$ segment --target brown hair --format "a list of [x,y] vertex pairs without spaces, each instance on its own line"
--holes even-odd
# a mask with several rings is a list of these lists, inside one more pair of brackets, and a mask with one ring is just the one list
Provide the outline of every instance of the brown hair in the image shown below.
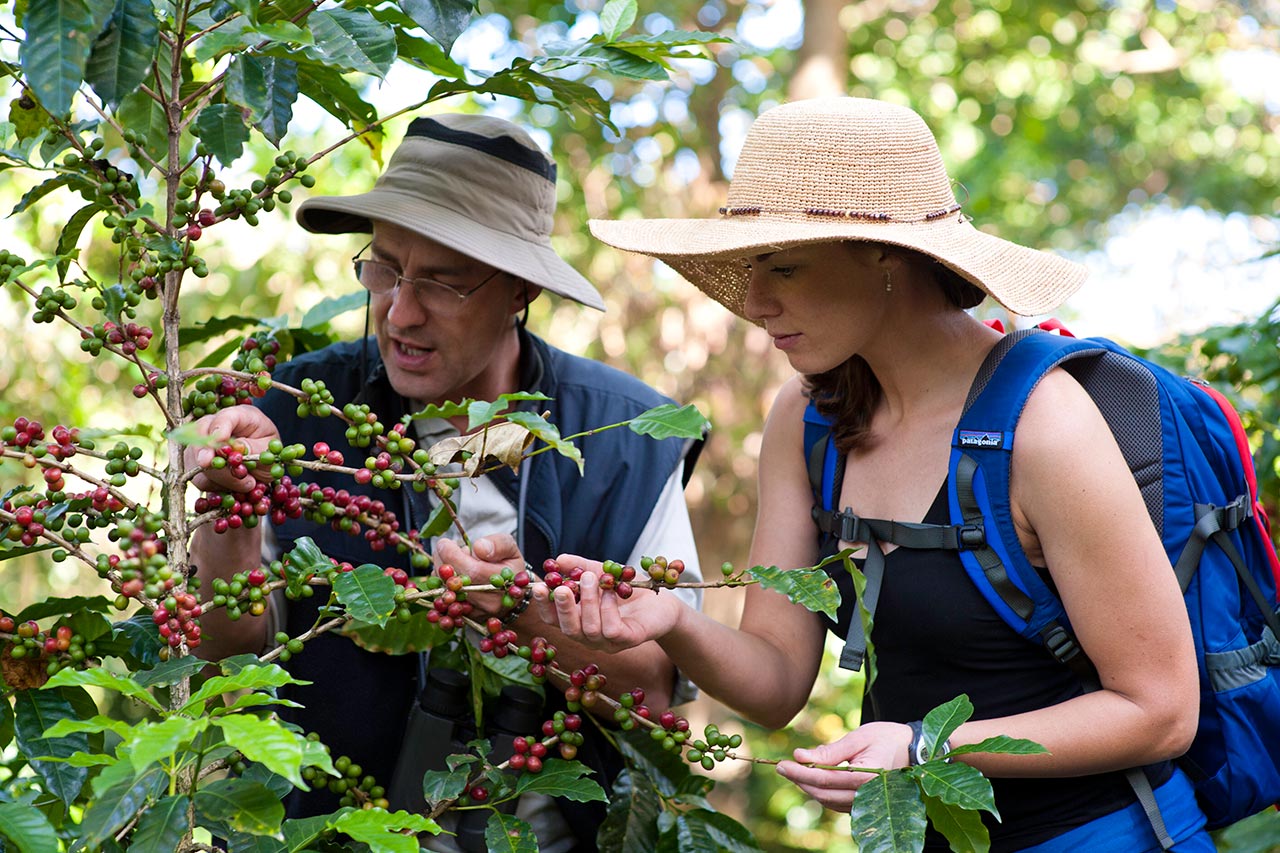
[[[836,447],[842,455],[867,446],[870,440],[870,424],[872,416],[881,399],[882,387],[863,357],[855,354],[838,366],[824,373],[804,375],[805,392],[816,404],[819,411],[833,421]],[[892,251],[905,257],[909,262],[923,266],[930,272],[949,303],[960,309],[967,309],[982,303],[986,293],[944,265],[921,253],[894,247]]]

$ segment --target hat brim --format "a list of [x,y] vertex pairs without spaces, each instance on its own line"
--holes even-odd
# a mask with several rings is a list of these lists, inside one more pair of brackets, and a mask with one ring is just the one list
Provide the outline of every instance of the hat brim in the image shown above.
[[297,208],[296,219],[303,228],[314,233],[372,233],[372,220],[389,222],[447,246],[489,265],[526,280],[548,291],[601,311],[607,308],[597,289],[559,256],[549,244],[531,242],[476,221],[454,210],[384,188],[379,188],[366,193],[351,196],[310,198]]
[[1050,253],[1032,249],[980,231],[958,215],[930,222],[908,223],[852,221],[814,222],[811,218],[756,215],[716,219],[590,220],[591,233],[609,246],[658,258],[735,313],[741,315],[749,277],[743,258],[805,244],[851,240],[882,243],[912,249],[932,257],[991,296],[1011,312],[1028,316],[1051,312],[1077,290],[1088,276],[1086,267]]

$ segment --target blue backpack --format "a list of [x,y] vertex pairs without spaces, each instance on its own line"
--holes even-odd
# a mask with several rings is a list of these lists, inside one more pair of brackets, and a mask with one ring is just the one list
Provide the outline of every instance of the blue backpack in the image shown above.
[[[1196,646],[1201,694],[1199,729],[1188,754],[1178,762],[1191,777],[1210,828],[1224,826],[1280,801],[1280,612],[1277,595],[1280,565],[1260,503],[1249,445],[1236,412],[1222,395],[1205,385],[1173,374],[1102,338],[1081,339],[1025,329],[1002,338],[979,371],[954,434],[948,474],[949,525],[909,524],[861,517],[834,509],[843,477],[843,457],[836,452],[830,423],[811,402],[805,414],[805,450],[815,497],[813,516],[826,539],[867,542],[865,607],[874,613],[883,567],[878,541],[916,548],[956,549],[969,577],[1004,621],[1020,635],[1041,645],[1080,674],[1089,690],[1097,687],[1096,673],[1073,637],[1061,600],[1026,558],[1018,542],[1010,510],[1009,477],[1014,430],[1029,394],[1050,370],[1061,365],[1081,383],[1105,417],[1131,469],[1184,592]],[[840,666],[858,670],[866,648],[859,617],[853,616]],[[1128,774],[1162,842],[1171,845],[1141,771]]]

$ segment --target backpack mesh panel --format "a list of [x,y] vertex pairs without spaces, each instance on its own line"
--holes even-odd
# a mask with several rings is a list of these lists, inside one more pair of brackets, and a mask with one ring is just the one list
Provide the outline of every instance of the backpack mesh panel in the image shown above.
[[1110,427],[1140,489],[1150,515],[1158,531],[1163,535],[1162,435],[1158,386],[1155,377],[1137,362],[1108,351],[1101,356],[1074,359],[1063,365],[1089,393]]

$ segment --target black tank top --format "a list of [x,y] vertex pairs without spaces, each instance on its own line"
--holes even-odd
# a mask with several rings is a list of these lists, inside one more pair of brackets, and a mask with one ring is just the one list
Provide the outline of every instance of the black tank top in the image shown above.
[[[1004,622],[969,579],[956,551],[896,549],[886,556],[884,576],[872,634],[877,664],[877,680],[864,702],[862,720],[913,721],[960,694],[967,694],[975,708],[973,719],[996,718],[1056,705],[1084,692],[1076,676],[1042,647],[1019,636]],[[1135,802],[1135,797],[1121,771],[1080,777],[991,779],[1000,821],[981,813],[991,835],[993,853],[1021,850]],[[852,585],[842,567],[833,566],[843,596],[837,624],[831,627],[843,640],[854,607]],[[926,523],[945,524],[949,522],[945,483],[924,519]],[[1169,779],[1172,767],[1166,762],[1147,768],[1154,788]],[[931,830],[925,850],[950,850],[943,837]]]

